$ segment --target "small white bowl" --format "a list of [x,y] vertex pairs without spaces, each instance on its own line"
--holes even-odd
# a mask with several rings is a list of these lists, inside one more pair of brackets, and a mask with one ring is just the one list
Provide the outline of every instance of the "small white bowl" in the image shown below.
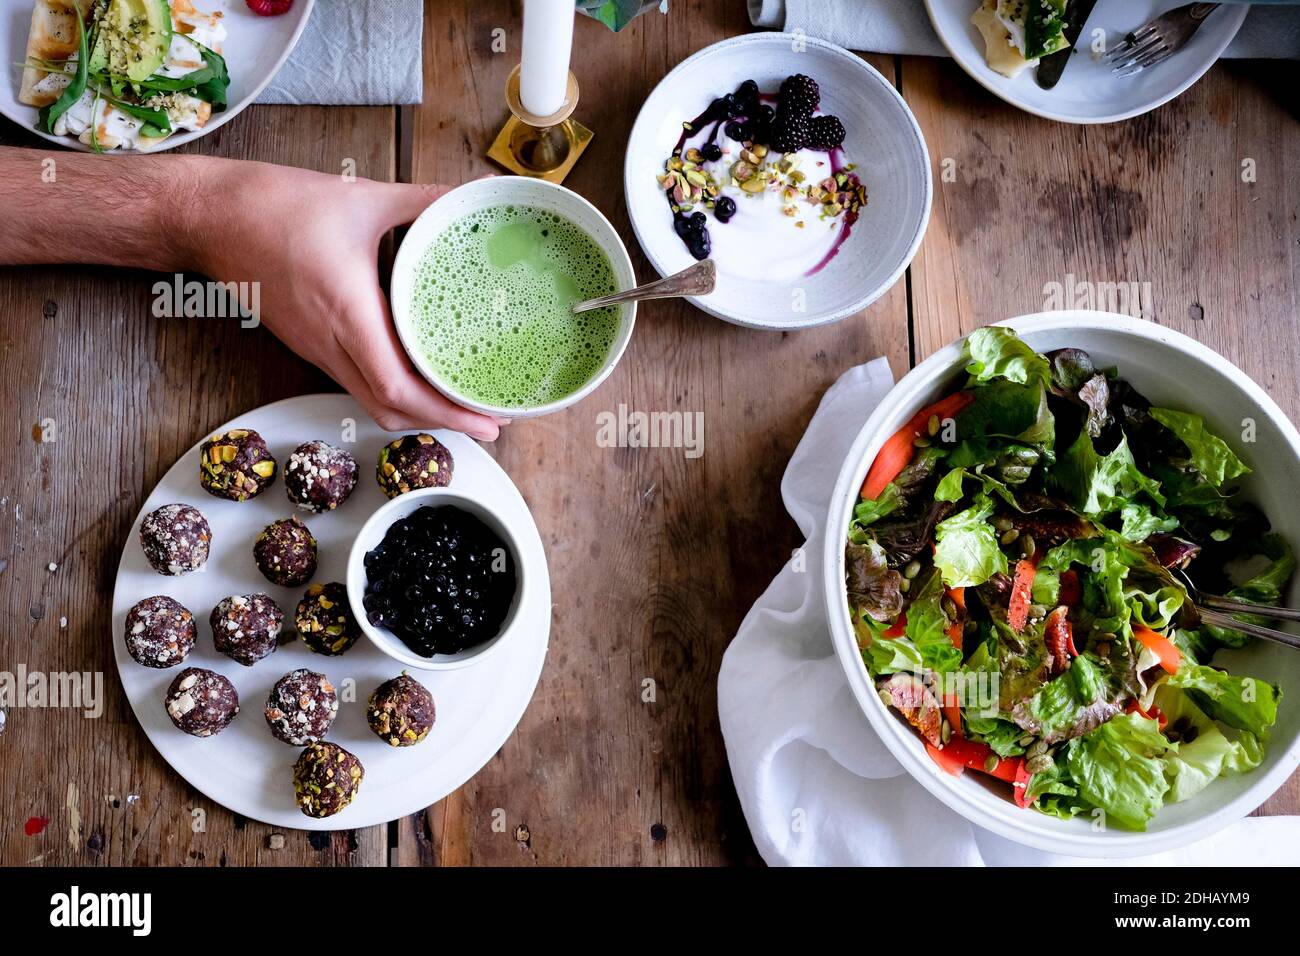
[[[476,497],[448,488],[428,488],[408,492],[386,503],[373,513],[355,539],[348,560],[346,585],[353,615],[370,641],[384,653],[408,667],[433,671],[454,670],[478,663],[508,645],[517,628],[518,609],[525,603],[525,594],[535,588],[536,572],[530,567],[512,531],[490,504]],[[380,544],[391,525],[425,506],[455,506],[479,518],[501,538],[509,552],[516,574],[516,591],[500,630],[496,636],[480,645],[452,654],[438,654],[430,658],[417,655],[388,629],[374,626],[369,622],[363,603],[367,582],[367,573],[364,563],[365,554]]]
[[[844,538],[867,471],[884,440],[921,408],[959,387],[964,380],[963,340],[957,340],[931,356],[902,378],[874,411],[854,441],[832,494],[823,550],[824,594],[833,642],[852,691],[872,728],[911,775],[937,798],[970,821],[1016,842],[1060,854],[1093,857],[1126,857],[1166,851],[1200,840],[1255,810],[1288,779],[1300,763],[1300,655],[1284,646],[1259,640],[1241,651],[1220,650],[1214,660],[1234,671],[1281,685],[1284,697],[1262,766],[1245,774],[1221,778],[1187,801],[1163,806],[1144,832],[1093,829],[1091,819],[1062,820],[1014,805],[1008,790],[981,774],[949,775],[930,759],[916,733],[890,713],[878,697],[860,654],[848,609],[845,582]],[[1216,434],[1239,436],[1246,418],[1256,422],[1256,442],[1232,442],[1254,472],[1240,483],[1245,498],[1258,504],[1273,524],[1293,545],[1300,544],[1300,514],[1295,507],[1295,490],[1300,484],[1300,435],[1275,402],[1244,373],[1221,356],[1187,336],[1147,321],[1092,311],[1073,310],[1024,316],[1000,323],[1015,329],[1038,353],[1071,346],[1089,352],[1099,368],[1113,366],[1152,402],[1201,414]],[[1300,596],[1300,580],[1293,579],[1288,604],[1293,607]]]
[[[764,92],[774,92],[787,76],[803,72],[820,84],[822,112],[841,117],[847,132],[844,151],[867,189],[868,201],[847,240],[828,264],[815,274],[788,281],[757,281],[728,274],[722,262],[714,292],[689,299],[695,306],[714,316],[742,326],[785,330],[827,324],[861,311],[885,293],[900,278],[922,242],[931,207],[932,185],[929,157],[920,127],[894,85],[859,56],[831,43],[802,35],[757,32],[716,43],[685,59],[660,82],[642,107],[630,135],[624,169],[626,202],[637,239],[653,267],[665,277],[695,262],[674,230],[672,215],[656,181],[682,130],[681,123],[700,114],[714,98],[733,92],[742,81],[753,78]],[[736,221],[723,225],[710,220],[709,231],[737,227]]]
[[420,350],[412,328],[411,294],[418,268],[428,247],[456,221],[485,208],[507,204],[536,207],[560,216],[586,233],[607,256],[620,292],[637,286],[631,259],[619,235],[601,212],[584,198],[565,187],[529,177],[494,176],[465,183],[438,198],[411,225],[399,248],[392,271],[390,298],[396,330],[412,363],[431,384],[456,404],[489,415],[511,418],[528,418],[556,412],[585,398],[608,377],[620,360],[630,340],[635,323],[636,303],[621,304],[619,331],[601,368],[578,390],[554,402],[522,409],[489,405],[462,394],[438,376]]

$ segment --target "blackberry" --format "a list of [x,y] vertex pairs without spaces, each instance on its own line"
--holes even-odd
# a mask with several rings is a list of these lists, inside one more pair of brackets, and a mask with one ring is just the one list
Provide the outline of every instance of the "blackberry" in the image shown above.
[[734,215],[736,211],[736,203],[731,197],[723,196],[716,199],[714,210],[714,214],[718,221],[722,223],[727,223]]
[[806,146],[810,135],[810,122],[805,116],[793,116],[779,111],[771,126],[770,147],[781,153],[793,153]]
[[809,134],[806,145],[811,149],[828,152],[841,146],[846,136],[846,130],[842,123],[837,117],[828,115],[811,118],[809,125]]
[[817,83],[807,75],[795,74],[783,81],[780,88],[779,101],[782,109],[808,117],[820,104],[820,92]]
[[706,143],[700,150],[701,155],[704,160],[712,162],[720,160],[722,156],[721,148],[715,143]]

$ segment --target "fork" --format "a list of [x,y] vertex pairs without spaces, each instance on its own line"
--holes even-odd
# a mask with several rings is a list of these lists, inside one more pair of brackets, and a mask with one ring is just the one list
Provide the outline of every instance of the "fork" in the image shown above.
[[1111,71],[1121,76],[1130,76],[1158,64],[1180,49],[1188,42],[1204,21],[1221,4],[1204,2],[1189,4],[1173,9],[1146,23],[1127,34],[1122,42],[1107,53],[1105,59],[1114,66]]
[[1201,622],[1235,630],[1300,649],[1300,636],[1237,618],[1234,614],[1248,613],[1273,620],[1300,622],[1300,610],[1264,605],[1257,605],[1199,591],[1184,571],[1171,567],[1171,572],[1186,589],[1192,605],[1190,612],[1193,619],[1189,626],[1195,626]]

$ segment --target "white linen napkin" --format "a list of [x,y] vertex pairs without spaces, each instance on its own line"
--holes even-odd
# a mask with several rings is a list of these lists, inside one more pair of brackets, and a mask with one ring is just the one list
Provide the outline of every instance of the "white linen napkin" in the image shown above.
[[[751,21],[755,26],[790,31],[798,29],[811,36],[828,40],[848,49],[897,54],[946,56],[946,51],[936,36],[922,0],[747,0]],[[1266,6],[1256,3],[1223,56],[1231,58],[1300,58],[1300,8],[1279,5]],[[970,0],[971,12],[978,6],[976,0]],[[1170,0],[1170,7],[1177,5],[1177,0]]]
[[[1107,864],[1030,850],[968,823],[908,776],[869,725],[853,697],[831,642],[821,591],[821,551],[829,499],[843,461],[859,429],[893,383],[887,362],[882,358],[846,371],[824,396],[783,477],[781,489],[786,508],[807,539],[802,551],[782,570],[743,621],[721,664],[718,693],[720,723],[736,788],[759,853],[771,865],[1016,865]],[[1194,846],[1130,861],[1150,865],[1300,865],[1300,817],[1247,818]]]
[[423,14],[421,0],[318,0],[290,58],[258,98],[258,103],[356,105],[401,105],[419,103],[422,97],[422,32]]

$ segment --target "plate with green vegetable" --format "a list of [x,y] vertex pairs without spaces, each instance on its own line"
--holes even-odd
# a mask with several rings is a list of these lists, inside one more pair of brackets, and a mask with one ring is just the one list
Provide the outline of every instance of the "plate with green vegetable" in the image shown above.
[[825,556],[825,594],[837,652],[866,718],[901,763],[936,796],[977,824],[1031,846],[1072,855],[1121,856],[1158,852],[1196,840],[1252,811],[1287,779],[1300,761],[1300,654],[1199,620],[1180,575],[1206,591],[1265,606],[1297,604],[1295,487],[1300,486],[1300,434],[1272,400],[1238,368],[1190,338],[1151,323],[1102,313],[1071,311],[1025,317],[977,330],[919,365],[892,390],[858,435],[833,494]]
[[1186,46],[1155,67],[1131,76],[1117,76],[1102,56],[1129,32],[1179,4],[1177,0],[925,0],[927,11],[941,41],[960,66],[985,88],[1013,105],[1044,118],[1073,123],[1115,122],[1145,113],[1178,96],[1199,79],[1221,55],[1241,27],[1249,8],[1248,4],[1224,4],[1212,12]]
[[255,99],[287,58],[306,23],[315,0],[0,0],[0,35],[12,61],[8,82],[0,91],[0,113],[53,142],[94,152],[150,151],[182,145],[222,125]]

